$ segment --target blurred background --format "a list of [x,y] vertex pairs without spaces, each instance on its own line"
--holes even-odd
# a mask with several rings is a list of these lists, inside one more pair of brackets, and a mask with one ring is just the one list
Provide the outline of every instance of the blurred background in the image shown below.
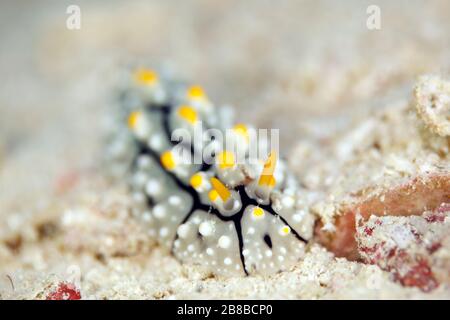
[[[233,105],[240,119],[264,128],[281,128],[281,148],[287,153],[300,138],[323,141],[348,126],[356,114],[397,94],[410,91],[416,75],[430,72],[447,73],[450,65],[450,1],[383,1],[379,0],[335,1],[270,1],[266,0],[226,1],[213,0],[153,1],[12,1],[2,0],[0,7],[0,182],[2,203],[18,197],[25,201],[28,193],[35,194],[63,168],[80,167],[98,164],[101,118],[110,111],[111,84],[117,67],[135,61],[145,61],[151,67],[162,67],[171,70],[183,78],[203,85],[214,102]],[[66,29],[67,7],[74,4],[81,8],[81,30]],[[374,4],[379,6],[381,14],[381,30],[368,30],[366,23],[368,18],[367,7]]]
[[[383,290],[371,290],[375,296],[411,298],[410,290],[402,293],[400,286],[394,287],[386,275],[372,268],[333,260],[323,251],[316,251],[299,272],[273,278],[272,282],[254,278],[235,279],[235,283],[209,279],[204,292],[171,257],[153,248],[145,229],[129,216],[130,196],[122,185],[108,181],[102,171],[104,119],[113,111],[116,77],[123,66],[140,63],[152,68],[168,70],[181,79],[202,85],[216,105],[230,104],[241,122],[248,122],[257,127],[280,129],[280,149],[298,176],[311,185],[320,185],[319,173],[328,181],[328,172],[339,173],[352,179],[336,179],[334,193],[323,192],[333,198],[337,190],[360,190],[357,180],[363,185],[368,183],[366,164],[373,164],[370,156],[358,166],[339,167],[334,157],[323,151],[344,136],[364,120],[370,121],[373,109],[391,110],[409,103],[416,76],[426,73],[439,73],[448,78],[450,67],[450,0],[240,0],[146,0],[109,1],[91,0],[1,0],[0,5],[0,299],[6,297],[34,298],[51,283],[53,274],[66,275],[69,266],[78,266],[83,272],[83,297],[108,298],[165,298],[174,290],[178,297],[247,297],[245,293],[259,287],[263,294],[254,297],[320,297],[335,290],[337,298],[345,295],[358,298],[368,290],[373,274]],[[390,138],[394,127],[410,140],[408,125],[395,127],[398,117],[379,126],[375,133]],[[66,27],[69,5],[77,5],[81,11],[81,29],[72,31]],[[372,31],[367,26],[367,8],[375,4],[380,11],[380,28]],[[374,178],[383,175],[382,165],[374,162]],[[320,279],[315,286],[311,280],[314,274]],[[377,159],[384,164],[386,160],[380,155]]]

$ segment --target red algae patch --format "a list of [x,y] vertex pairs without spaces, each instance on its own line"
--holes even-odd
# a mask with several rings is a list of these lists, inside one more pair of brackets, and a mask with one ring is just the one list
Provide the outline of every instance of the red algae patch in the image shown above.
[[[351,260],[359,260],[361,257],[357,244],[356,233],[357,229],[355,219],[356,215],[359,214],[362,220],[367,220],[371,215],[380,217],[387,216],[416,216],[420,215],[427,210],[437,210],[433,215],[428,217],[431,221],[442,219],[443,214],[441,211],[448,207],[448,201],[450,201],[450,174],[436,174],[430,176],[417,178],[413,179],[409,182],[386,191],[380,194],[345,207],[340,211],[344,212],[336,218],[335,223],[336,232],[332,233],[323,232],[321,222],[316,227],[316,233],[318,241],[334,253],[339,257],[345,257]],[[371,231],[368,227],[364,232],[370,236]],[[440,205],[444,203],[444,207]]]
[[450,208],[449,203],[444,203],[433,211],[427,211],[421,216],[398,217],[390,216],[381,217],[371,216],[366,222],[363,217],[358,215],[357,220],[356,238],[360,259],[365,263],[377,265],[384,270],[391,272],[393,279],[406,287],[417,287],[426,293],[438,287],[440,283],[448,281],[448,272],[450,265],[448,258],[440,252],[443,243],[449,240],[450,228]]
[[78,288],[73,284],[65,282],[61,282],[55,290],[50,292],[46,297],[46,300],[80,300],[81,298],[81,294]]

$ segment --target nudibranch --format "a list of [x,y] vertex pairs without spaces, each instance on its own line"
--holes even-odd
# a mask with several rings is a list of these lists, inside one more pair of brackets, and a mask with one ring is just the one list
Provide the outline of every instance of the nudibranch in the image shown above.
[[[118,102],[117,124],[111,137],[108,155],[114,164],[116,170],[125,173],[132,191],[133,213],[145,227],[151,237],[183,263],[198,264],[217,275],[256,274],[270,274],[290,268],[304,255],[306,245],[312,236],[313,218],[298,196],[299,185],[275,150],[269,150],[264,157],[255,159],[249,152],[251,127],[244,124],[230,125],[230,115],[225,108],[216,108],[201,86],[194,85],[190,86],[167,79],[148,69],[140,69],[127,74]],[[229,149],[212,132],[226,133],[227,139],[233,140],[235,148]],[[201,132],[201,138],[189,139],[185,136],[177,137],[180,128],[185,133]],[[258,140],[259,144],[268,144],[263,140]]]

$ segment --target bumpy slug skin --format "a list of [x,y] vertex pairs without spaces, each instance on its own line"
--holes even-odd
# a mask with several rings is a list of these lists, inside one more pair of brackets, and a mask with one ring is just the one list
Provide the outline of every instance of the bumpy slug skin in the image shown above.
[[[119,99],[119,108],[113,133],[110,137],[108,157],[116,173],[125,174],[131,186],[134,204],[132,213],[144,223],[150,236],[184,263],[198,264],[219,275],[269,274],[288,269],[303,256],[306,243],[312,234],[313,216],[297,202],[297,182],[286,170],[285,165],[274,151],[266,153],[262,159],[251,158],[249,150],[249,127],[242,124],[235,125],[226,135],[236,144],[233,150],[224,150],[221,141],[207,129],[215,128],[224,134],[231,117],[222,109],[216,109],[201,87],[195,86],[190,87],[161,78],[151,70],[141,69],[128,76]],[[179,137],[180,133],[202,132],[202,139],[194,139],[190,145],[187,135],[182,136],[183,143],[170,138]],[[244,155],[243,161],[238,161],[237,152]],[[259,145],[268,144],[259,137]]]

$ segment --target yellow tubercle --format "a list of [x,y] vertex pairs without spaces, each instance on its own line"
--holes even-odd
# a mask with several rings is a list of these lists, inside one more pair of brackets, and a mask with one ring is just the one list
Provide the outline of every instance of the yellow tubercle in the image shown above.
[[265,186],[274,187],[276,185],[276,181],[274,177],[272,176],[262,175],[259,180],[258,183],[260,186]]
[[148,69],[140,69],[135,72],[135,79],[137,83],[145,85],[151,85],[155,84],[158,80],[158,76],[157,73],[152,70]]
[[203,182],[203,178],[201,174],[197,173],[193,175],[190,180],[190,185],[195,189],[196,189],[201,186]]
[[131,112],[128,118],[128,126],[130,129],[134,129],[136,126],[139,119],[142,115],[142,112],[138,111],[134,111],[132,112]]
[[225,202],[231,197],[231,193],[228,189],[219,179],[212,177],[211,179],[211,183],[213,188],[217,193],[219,195],[223,202]]
[[263,217],[264,215],[264,210],[262,208],[258,207],[254,207],[253,210],[253,216],[259,218],[259,217]]
[[213,189],[214,190],[211,190],[208,194],[208,196],[211,202],[215,202],[219,196],[218,192],[217,191]]
[[176,164],[173,155],[171,151],[166,151],[160,156],[160,160],[163,166],[166,170],[173,170],[176,166]]
[[291,230],[290,227],[286,226],[285,226],[280,229],[280,233],[281,235],[285,235],[289,234]]
[[235,158],[233,153],[228,151],[222,151],[217,155],[216,160],[218,164],[219,168],[223,169],[232,168],[235,164]]
[[194,124],[197,122],[198,118],[197,113],[192,107],[186,105],[182,105],[178,110],[178,113],[180,117],[192,124]]
[[198,100],[201,99],[206,99],[206,96],[204,91],[202,87],[197,85],[193,85],[195,86],[192,86],[188,89],[187,94],[188,99]]
[[277,159],[276,154],[275,152],[271,152],[266,162],[265,162],[263,170],[259,180],[258,183],[261,186],[265,185],[271,187],[275,186],[276,182],[274,177],[273,176],[275,170]]
[[242,124],[236,124],[233,128],[234,131],[242,136],[248,141],[249,139],[248,129],[246,125]]

